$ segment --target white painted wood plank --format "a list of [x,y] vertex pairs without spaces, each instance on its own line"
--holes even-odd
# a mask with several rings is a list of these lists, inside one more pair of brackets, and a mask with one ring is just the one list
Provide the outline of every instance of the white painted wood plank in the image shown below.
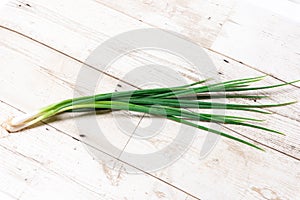
[[[1,23],[3,26],[11,28],[48,45],[61,51],[82,61],[90,54],[93,49],[97,47],[100,43],[117,34],[138,28],[149,28],[150,26],[106,7],[98,3],[91,1],[78,1],[71,10],[69,8],[69,4],[66,0],[65,2],[57,1],[46,2],[38,1],[29,1],[30,7],[23,5],[19,6],[19,2],[12,1],[1,14]],[[51,30],[53,33],[45,35],[44,30]],[[83,5],[88,12],[83,13],[81,12]],[[116,71],[118,72],[122,71],[122,67]],[[78,13],[82,13],[82,15],[80,17]],[[15,15],[19,17],[9,17]],[[81,30],[77,30],[79,26]],[[43,6],[47,4],[47,7]]]
[[298,64],[299,56],[298,48],[300,44],[299,35],[300,34],[299,15],[300,4],[295,2],[287,1],[279,1],[275,2],[266,0],[262,1],[249,1],[245,0],[239,1],[184,1],[180,2],[168,1],[145,1],[141,2],[121,1],[116,1],[112,2],[105,0],[98,0],[98,2],[148,24],[155,27],[164,28],[178,32],[190,38],[204,47],[220,53],[252,66],[257,69],[286,81],[298,80],[300,73]]
[[[92,1],[77,1],[70,10],[70,1],[51,1],[51,3],[46,1],[28,1],[29,6],[16,0],[14,0],[9,2],[1,12],[1,25],[13,29],[47,44],[54,48],[77,58],[77,59],[84,60],[99,44],[113,35],[134,29],[138,27],[147,27],[138,21],[132,21],[128,23],[128,18],[122,18],[125,16],[118,12],[100,5]],[[51,34],[45,34],[45,30],[49,30],[51,26]],[[72,30],[73,34],[71,36],[68,30]],[[91,44],[90,40],[95,40]],[[84,6],[85,10],[81,10]],[[80,30],[76,29],[80,26]],[[24,20],[25,15],[27,19]],[[73,46],[72,49],[68,47]],[[77,12],[82,14],[76,14]]]
[[[56,193],[55,190],[52,190],[52,196],[54,195],[62,197],[67,197],[71,195],[76,199],[80,199],[83,195],[92,199],[98,199],[99,195],[96,194],[77,184],[72,183],[72,181],[66,179],[61,176],[54,173],[50,171],[45,171],[41,165],[41,163],[39,163],[33,159],[27,157],[20,154],[16,148],[21,147],[19,146],[13,149],[8,149],[2,146],[3,140],[1,138],[1,159],[2,163],[0,171],[1,175],[1,187],[5,192],[8,196],[14,197],[17,199],[23,199],[23,197],[29,190],[33,198],[37,195],[40,197],[44,197],[51,194],[44,189],[58,186],[65,189],[65,193]],[[47,178],[46,173],[48,176],[48,184],[42,183],[39,179]],[[55,184],[50,181],[54,178],[55,180]],[[22,143],[25,145],[30,145],[30,143]],[[45,187],[41,190],[37,187]],[[45,175],[40,177],[40,174],[44,174]],[[34,146],[30,147],[34,149]]]
[[[51,127],[47,126],[24,131],[21,133],[11,134],[0,139],[1,162],[0,171],[1,176],[0,183],[1,187],[7,194],[20,199],[50,199],[54,198],[59,199],[139,199],[156,199],[159,192],[164,193],[164,199],[182,199],[186,198],[186,194],[150,176],[142,174],[134,175],[128,174],[120,169],[112,169],[105,167],[105,163],[99,163],[87,152],[85,147],[80,142],[69,137]],[[21,113],[3,103],[0,103],[1,113],[1,121],[10,115],[11,112]]]
[[[261,152],[250,148],[246,148],[242,145],[225,139],[220,140],[210,154],[204,159],[200,159],[200,152],[204,145],[205,137],[207,136],[205,132],[197,131],[198,135],[191,148],[178,160],[170,166],[162,169],[153,174],[167,180],[172,184],[187,191],[201,199],[239,199],[296,199],[300,197],[300,188],[299,181],[294,179],[300,179],[299,162],[277,152],[267,149],[267,152]],[[162,149],[171,143],[174,139],[175,135],[179,134],[180,125],[170,122],[165,122],[165,128],[156,136],[148,140],[135,139],[131,139],[124,152],[136,152],[148,154],[152,152],[156,152]],[[287,172],[284,159],[290,160],[293,166],[289,166],[294,170]],[[236,134],[228,130],[225,131],[235,136]],[[143,123],[139,127],[143,127]]]
[[[223,26],[222,30],[217,38],[211,48],[216,51],[234,58],[250,65],[262,71],[286,81],[298,80],[300,76],[300,69],[299,64],[300,56],[299,52],[300,40],[300,21],[291,17],[289,18],[283,16],[279,13],[273,11],[266,8],[261,8],[260,2],[258,3],[239,1],[231,15]],[[290,3],[297,7],[300,9],[300,4]],[[270,9],[277,4],[270,3]],[[290,4],[287,0],[285,4]],[[293,11],[291,11],[291,16],[293,15]]]
[[111,8],[119,11],[138,20],[155,27],[174,31],[181,34],[206,47],[210,47],[214,41],[222,27],[223,22],[225,22],[236,2],[232,0],[220,1],[208,1],[202,0],[180,1],[168,0],[163,2],[158,0],[142,1],[120,1],[96,0],[99,3]]
[[[129,28],[146,27],[142,23],[132,20],[124,15],[118,14],[106,8],[101,5],[98,5],[91,2],[89,4],[83,3],[87,6],[86,10],[90,10],[89,15],[94,17],[88,17],[86,13],[83,13],[75,9],[80,9],[80,2],[71,10],[65,8],[69,5],[66,3],[62,5],[54,1],[47,4],[47,8],[41,6],[40,1],[36,2],[28,2],[31,3],[30,7],[22,4],[21,6],[16,2],[12,1],[8,6],[3,15],[10,12],[16,12],[18,16],[25,15],[28,19],[26,23],[22,21],[24,17],[16,18],[9,18],[10,15],[3,17],[2,24],[6,26],[16,28],[15,30],[20,30],[21,32],[31,36],[54,47],[80,59],[86,51],[91,51],[92,47],[87,49],[86,46],[86,38],[77,39],[78,33],[82,34],[97,41],[101,41],[101,38],[109,37],[112,34],[120,33],[120,30],[126,31],[131,29]],[[224,4],[213,2],[207,3],[203,2],[197,4],[201,5],[199,9],[208,10],[215,10],[215,7],[222,7],[217,9],[224,10],[224,7],[228,6],[228,12],[231,11],[232,7],[233,3]],[[49,38],[44,38],[41,33],[36,32],[43,29],[46,23],[45,22],[51,23],[48,26],[55,22],[59,25],[52,30],[57,30],[49,37],[56,37],[49,41]],[[58,32],[66,34],[65,28],[74,30],[79,23],[81,27],[80,30],[76,30],[76,34],[71,34],[73,35],[69,41],[60,41],[63,39],[62,34],[57,34]],[[122,23],[113,23],[105,18],[108,12],[112,19],[118,19],[117,21],[123,20]],[[187,6],[186,10],[198,8],[195,2]],[[126,24],[126,28],[122,27],[114,28],[110,28],[111,24],[119,24],[121,25]],[[155,6],[157,2],[152,2],[148,7],[155,7],[148,12],[157,10]],[[131,5],[123,1],[123,3],[116,3],[120,8],[123,5]],[[73,50],[77,49],[75,45],[79,45],[80,52],[76,52],[75,56]],[[78,17],[78,14],[74,15],[73,13],[81,13],[85,16]],[[94,6],[101,10],[101,12],[95,12]],[[104,26],[109,26],[104,31],[100,28]],[[176,6],[181,6],[172,4],[175,8],[170,10],[176,10]],[[125,7],[128,13],[131,7]],[[68,43],[72,44],[72,48],[68,48]],[[216,16],[223,16],[217,12],[216,12]],[[98,19],[96,24],[94,23],[93,19]],[[197,41],[194,37],[190,37],[193,41]],[[57,46],[65,43],[65,47]],[[222,19],[218,19],[217,22],[221,23]],[[125,17],[130,23],[124,21]],[[142,6],[137,3],[136,7]],[[35,30],[35,35],[33,35],[33,29]],[[17,26],[13,24],[21,23]],[[201,37],[203,41],[206,38]],[[46,21],[42,20],[46,17]],[[34,22],[28,24],[29,21]],[[215,25],[207,25],[211,27]],[[94,27],[98,27],[96,31]],[[220,32],[219,28],[216,32]],[[227,18],[228,13],[225,14]],[[36,14],[35,18],[32,17]],[[141,7],[140,10],[144,10]],[[164,12],[168,12],[168,8],[167,10]],[[132,14],[137,12],[131,12]],[[74,42],[75,39],[78,42]]]
[[18,198],[15,198],[5,192],[1,191],[0,194],[0,198],[6,200],[15,200]]

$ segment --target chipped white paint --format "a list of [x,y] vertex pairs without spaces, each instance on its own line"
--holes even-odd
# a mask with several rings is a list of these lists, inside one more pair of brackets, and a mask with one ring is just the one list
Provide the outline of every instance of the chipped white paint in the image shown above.
[[[223,1],[188,1],[176,2],[146,1],[142,3],[125,1],[80,1],[58,0],[48,1],[38,0],[20,1],[12,0],[0,13],[0,56],[0,95],[1,122],[11,115],[18,115],[20,112],[10,106],[27,112],[62,99],[72,97],[77,74],[84,60],[98,44],[119,33],[138,28],[152,27],[167,28],[185,35],[207,48],[207,52],[214,62],[224,79],[262,75],[262,73],[269,73],[284,80],[299,78],[299,67],[296,62],[300,58],[294,52],[298,46],[299,38],[293,36],[299,34],[299,24],[280,15],[272,15],[271,11],[253,4],[248,8],[248,2]],[[88,154],[79,141],[72,138],[80,138],[73,120],[64,115],[62,120],[50,124],[53,126],[43,125],[16,134],[0,137],[0,189],[0,199],[104,199],[233,199],[300,199],[300,178],[299,103],[285,108],[272,109],[276,114],[268,117],[268,126],[287,133],[285,137],[233,127],[236,132],[225,129],[229,133],[246,135],[253,140],[260,140],[267,151],[263,153],[225,139],[221,139],[211,154],[203,160],[199,160],[199,153],[206,133],[199,131],[199,135],[190,150],[179,160],[171,166],[151,174],[129,175],[120,168],[112,170],[105,163],[97,162]],[[200,76],[189,72],[187,64],[170,56],[153,52],[140,52],[121,59],[107,71],[110,75],[120,78],[129,70],[144,64],[154,63],[172,66],[190,82],[196,79]],[[169,127],[150,140],[144,141],[131,138],[124,151],[133,152],[146,152],[158,150],[171,141],[180,125],[170,122]],[[119,131],[110,114],[98,116],[110,141],[122,149],[130,138]],[[296,87],[288,86],[284,92],[267,101],[272,103],[299,99],[299,93]],[[106,92],[114,90],[118,80],[105,75],[97,92]],[[49,46],[48,47],[4,28],[11,29]],[[246,50],[251,44],[256,45],[258,52],[252,53]],[[281,82],[269,77],[262,84],[272,84]],[[243,40],[244,35],[251,38],[249,43],[237,42],[236,38]],[[261,22],[254,25],[249,16],[249,11],[253,18]],[[250,67],[239,63],[233,60],[240,60],[252,66]],[[90,92],[83,88],[79,92],[83,95]],[[147,125],[147,119],[142,119],[140,126]],[[131,116],[137,124],[141,118]],[[16,98],[16,93],[27,98],[22,99]],[[262,32],[269,32],[271,35],[265,37]],[[284,31],[276,26],[287,27]],[[280,68],[283,64],[288,70]],[[276,60],[272,61],[272,56],[276,56]],[[63,56],[59,51],[68,54]],[[237,26],[236,21],[243,26]]]

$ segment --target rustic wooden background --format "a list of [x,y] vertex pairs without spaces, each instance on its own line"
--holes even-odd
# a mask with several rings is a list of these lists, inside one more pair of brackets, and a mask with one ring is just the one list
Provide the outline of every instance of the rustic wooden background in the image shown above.
[[[298,1],[280,0],[276,1],[216,0],[167,1],[151,0],[138,1],[122,0],[111,1],[105,0],[12,0],[0,6],[0,121],[5,121],[8,117],[31,111],[45,105],[73,96],[75,80],[80,69],[84,64],[86,57],[102,42],[118,34],[140,28],[154,27],[171,30],[182,34],[203,47],[216,66],[223,80],[264,75],[270,75],[261,84],[274,84],[300,79],[300,6]],[[95,161],[82,144],[73,120],[69,118],[9,135],[1,128],[0,149],[0,200],[69,199],[183,199],[187,200],[202,199],[300,199],[300,124],[299,103],[287,107],[270,109],[274,113],[270,116],[263,116],[268,127],[284,132],[287,136],[280,136],[260,131],[228,126],[224,127],[224,131],[258,143],[266,152],[259,151],[226,139],[221,139],[213,150],[205,159],[199,160],[199,149],[206,133],[199,131],[199,136],[184,156],[172,165],[158,171],[136,175],[129,174],[120,168],[112,169],[103,162]],[[170,66],[176,65],[178,71],[191,81],[195,78],[190,72],[167,57],[156,55],[149,52],[140,56],[127,58],[116,64],[104,77],[104,83],[98,88],[99,92],[109,92],[131,67],[159,61]],[[171,140],[179,125],[174,124],[152,140],[138,141],[123,134],[114,126],[111,113],[99,116],[99,120],[105,122],[105,128],[111,131],[110,139],[119,147],[126,145],[125,151],[152,151]],[[299,83],[280,90],[272,90],[274,97],[265,101],[272,103],[299,100]],[[136,116],[137,126],[147,125],[147,120]]]

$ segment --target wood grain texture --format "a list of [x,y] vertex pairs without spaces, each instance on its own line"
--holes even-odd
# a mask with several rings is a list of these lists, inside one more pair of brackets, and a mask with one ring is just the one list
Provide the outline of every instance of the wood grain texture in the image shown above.
[[[247,64],[256,69],[285,81],[289,81],[297,79],[300,73],[298,61],[300,57],[299,52],[300,39],[299,35],[300,33],[299,14],[300,4],[295,2],[287,1],[283,2],[279,1],[273,2],[266,0],[262,1],[249,1],[245,0],[239,1],[228,0],[224,1],[207,1],[203,0],[181,1],[180,2],[171,0],[162,2],[154,0],[144,1],[118,1],[96,0],[100,3],[106,5],[138,20],[140,20],[154,27],[163,28],[181,33],[206,48]],[[291,70],[294,73],[290,74]]]
[[[156,199],[159,192],[165,195],[163,199],[182,199],[186,198],[186,194],[148,175],[143,174],[135,175],[128,174],[121,169],[123,168],[113,169],[106,167],[106,163],[97,162],[87,151],[80,141],[75,140],[52,127],[48,126],[43,126],[30,130],[26,130],[22,133],[14,134],[3,136],[0,141],[0,159],[2,164],[0,168],[1,179],[0,184],[2,189],[6,195],[16,199],[40,199],[44,198],[48,199],[52,198],[61,199],[138,199]],[[0,103],[1,113],[1,121],[13,113],[21,113],[4,103]]]
[[[10,106],[26,112],[74,95],[76,78],[81,67],[85,67],[95,73],[104,74],[94,70],[90,64],[84,66],[84,60],[100,43],[113,36],[133,29],[150,27],[167,28],[183,34],[207,48],[206,52],[215,64],[222,80],[261,75],[269,72],[276,78],[267,78],[261,84],[272,84],[281,83],[277,78],[287,81],[299,77],[299,69],[295,61],[300,58],[292,52],[297,48],[297,38],[290,34],[298,34],[297,23],[277,15],[273,18],[269,11],[262,10],[255,14],[256,19],[263,18],[268,26],[258,25],[253,26],[247,19],[249,12],[244,12],[248,3],[210,1],[175,2],[161,3],[157,1],[150,1],[142,3],[122,1],[111,2],[101,1],[39,1],[35,0],[26,2],[10,1],[0,13],[1,36],[0,49],[1,59],[0,63],[1,119],[21,113]],[[6,163],[0,167],[1,179],[0,198],[7,199],[40,199],[44,197],[63,199],[180,199],[256,199],[300,199],[299,170],[300,147],[299,136],[299,103],[285,108],[270,109],[276,114],[264,118],[268,120],[267,126],[287,133],[285,137],[237,127],[226,126],[223,130],[235,135],[241,134],[254,141],[259,141],[267,151],[263,153],[222,138],[206,159],[199,159],[199,153],[208,134],[200,131],[192,146],[185,155],[172,165],[150,174],[130,175],[120,169],[126,169],[123,162],[113,161],[124,168],[112,169],[103,162],[95,161],[82,146],[75,122],[66,115],[59,121],[37,127],[0,139],[1,163]],[[121,89],[115,86],[121,84],[124,89],[134,88],[144,77],[138,77],[134,80],[123,79],[127,72],[140,66],[154,63],[172,67],[189,82],[200,79],[201,74],[191,72],[188,64],[171,56],[159,52],[141,51],[130,54],[121,59],[106,70],[96,92],[105,92]],[[113,120],[115,116],[105,114],[96,118],[103,124],[110,142],[121,148],[126,147],[125,152],[139,152],[144,153],[157,151],[171,142],[181,125],[170,122],[158,135],[148,140],[139,140],[127,136],[120,131]],[[260,52],[249,56],[236,48],[246,48],[248,44],[233,45],[237,36],[244,37],[243,31],[247,32],[252,41],[262,41],[258,45],[264,46],[268,43],[272,47],[270,53],[264,53],[267,49],[259,48]],[[299,99],[299,90],[293,86],[289,86],[281,92],[269,92],[275,97],[265,101],[270,103],[291,101]],[[136,135],[141,128],[150,124],[145,117],[139,124],[140,116],[122,112],[118,117],[131,118],[138,127],[129,131]],[[272,37],[261,37],[261,32],[271,30],[273,35],[279,35],[278,42],[273,42]],[[112,152],[100,146],[100,150],[110,154],[108,159],[118,156],[120,152]],[[232,25],[234,19],[239,19],[244,28],[237,28]],[[276,24],[288,27],[287,33],[274,28]],[[94,92],[82,87],[77,92],[82,95]],[[266,62],[274,55],[281,59],[280,63],[274,62]],[[274,71],[263,67],[268,63],[272,64]],[[279,64],[286,64],[289,70],[280,69]],[[16,98],[15,92],[27,97],[24,99]],[[234,101],[230,102],[254,103],[246,100]],[[263,59],[254,57],[262,52]],[[226,45],[233,46],[227,53]],[[288,44],[280,46],[286,39]],[[256,5],[252,5],[251,10],[256,9]],[[225,36],[227,32],[231,33],[230,37]],[[237,62],[242,61],[252,66]],[[274,20],[274,24],[267,23]],[[259,115],[250,114],[255,117]]]
[[[279,3],[270,4],[269,8],[262,8],[260,3],[243,2],[239,2],[234,10],[224,25],[222,30],[217,38],[211,48],[216,51],[237,59],[273,76],[280,78],[281,80],[288,81],[299,79],[300,70],[299,65],[300,56],[299,52],[300,40],[300,22],[299,18],[293,18],[293,9],[288,9],[282,7],[281,12],[271,9]],[[299,10],[300,8],[300,4],[286,2],[286,5],[290,5]],[[283,15],[282,12],[291,12],[289,18]]]

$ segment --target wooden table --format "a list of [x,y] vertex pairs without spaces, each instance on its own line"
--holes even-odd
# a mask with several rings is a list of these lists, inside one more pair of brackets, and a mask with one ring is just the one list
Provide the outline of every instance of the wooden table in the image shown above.
[[[275,84],[300,79],[300,8],[299,1],[254,1],[214,0],[168,1],[148,0],[140,1],[118,0],[114,1],[102,0],[11,0],[0,7],[0,118],[2,122],[11,116],[19,115],[60,100],[73,97],[76,78],[81,67],[93,67],[84,64],[85,60],[96,47],[109,38],[128,31],[143,28],[157,28],[170,30],[182,34],[202,47],[214,63],[222,80],[265,75],[270,75],[261,84]],[[115,168],[108,166],[106,162],[94,160],[82,144],[74,119],[64,116],[62,120],[45,124],[13,134],[8,134],[1,128],[0,151],[0,200],[18,199],[22,200],[45,199],[181,199],[189,200],[198,199],[212,200],[217,199],[300,199],[300,103],[285,107],[270,109],[274,114],[266,116],[251,114],[266,119],[265,126],[284,132],[287,136],[281,136],[251,129],[229,126],[224,126],[224,131],[256,143],[267,151],[262,152],[224,138],[220,139],[210,154],[203,159],[199,159],[199,150],[207,133],[200,131],[193,144],[183,156],[170,166],[151,172],[142,171],[138,174],[130,174],[123,170],[127,163],[122,163]],[[160,61],[167,65],[173,66],[189,81],[193,81],[196,77],[170,57],[149,52],[138,54],[115,64],[104,76],[103,83],[96,91],[101,92],[109,92],[116,88],[117,84],[126,72],[134,67]],[[121,133],[114,123],[112,114],[105,114],[98,117],[108,131],[110,140],[117,146],[124,147],[124,151],[139,152],[155,151],[171,140],[179,125],[174,123],[150,140],[139,140]],[[299,83],[277,90],[270,91],[273,97],[263,102],[273,103],[299,100]],[[147,120],[131,113],[129,117],[137,123],[135,129],[148,124]],[[134,82],[130,82],[131,86],[137,86]]]

